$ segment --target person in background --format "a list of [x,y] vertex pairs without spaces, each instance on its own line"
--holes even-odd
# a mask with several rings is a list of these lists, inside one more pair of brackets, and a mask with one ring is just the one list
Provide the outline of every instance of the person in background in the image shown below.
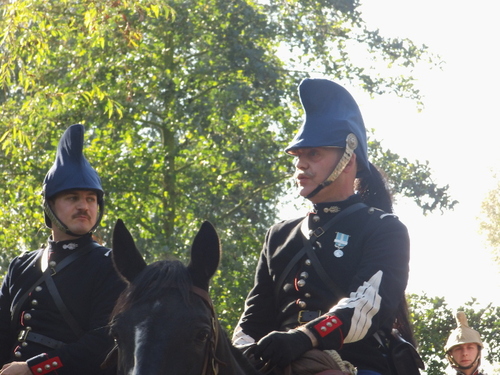
[[387,188],[388,184],[378,169],[368,161],[366,131],[358,105],[346,89],[332,81],[324,79],[306,79],[299,85],[299,94],[305,113],[304,121],[299,131],[285,151],[295,158],[295,179],[301,195],[313,203],[313,209],[306,217],[282,221],[268,230],[255,274],[255,283],[246,300],[245,309],[233,334],[233,344],[268,368],[285,368],[312,349],[335,350],[342,358],[356,367],[359,375],[391,375],[390,367],[384,343],[396,320],[407,339],[411,339],[411,330],[407,324],[405,292],[409,271],[409,238],[407,229],[392,212],[392,197]]
[[108,319],[118,296],[125,286],[114,269],[109,250],[95,242],[92,234],[99,224],[103,214],[104,204],[104,193],[99,176],[83,155],[84,126],[77,124],[69,127],[60,140],[55,161],[43,181],[43,203],[46,226],[51,229],[51,235],[43,248],[20,255],[11,262],[0,289],[0,363],[2,375],[56,374],[61,375],[97,375],[114,373],[114,369],[102,370],[99,366],[114,343],[107,330]]
[[460,311],[456,313],[457,328],[452,331],[445,346],[446,357],[454,370],[456,370],[457,375],[483,375],[479,368],[481,363],[481,352],[483,348],[483,344],[479,333],[468,326],[467,318],[464,312]]

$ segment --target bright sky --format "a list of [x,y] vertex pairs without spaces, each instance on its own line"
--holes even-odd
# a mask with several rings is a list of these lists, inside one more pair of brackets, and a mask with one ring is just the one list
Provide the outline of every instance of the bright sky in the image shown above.
[[412,243],[411,271],[408,292],[444,297],[450,307],[455,308],[474,297],[483,303],[492,301],[500,306],[500,265],[495,265],[486,246],[485,238],[478,233],[481,202],[494,184],[493,171],[500,171],[500,157],[497,144],[500,124],[496,108],[500,106],[500,79],[498,70],[500,59],[498,39],[499,35],[495,0],[470,3],[462,0],[382,0],[374,1],[364,0],[362,7],[364,19],[374,28],[379,28],[383,36],[408,37],[418,44],[425,44],[446,62],[443,71],[431,70],[425,65],[415,74],[420,80],[418,84],[424,96],[424,110],[419,113],[414,102],[390,96],[370,100],[365,94],[348,87],[360,105],[367,128],[375,128],[375,137],[383,142],[383,146],[411,160],[429,161],[435,181],[439,186],[450,185],[449,194],[460,202],[453,211],[423,216],[421,210],[412,201],[399,201],[394,210],[409,229]]
[[392,98],[360,101],[367,128],[375,128],[377,139],[383,140],[383,145],[411,160],[429,161],[436,181],[439,185],[449,184],[452,197],[460,202],[453,211],[423,217],[416,205],[410,202],[400,202],[395,208],[402,221],[409,227],[412,243],[412,254],[409,292],[417,293],[424,292],[431,296],[443,296],[453,308],[475,297],[482,302],[493,302],[500,306],[500,265],[494,264],[485,240],[478,231],[482,204],[488,190],[494,187],[493,171],[500,171],[500,157],[498,143],[500,124],[497,111],[500,101],[500,88],[498,39],[499,33],[494,0],[470,3],[462,0],[422,0],[417,2],[405,0],[364,1],[362,9],[367,21],[380,29],[384,35],[408,37],[416,42],[426,44],[446,62],[443,70],[421,70],[417,74],[424,97],[425,109],[419,114],[411,102]]

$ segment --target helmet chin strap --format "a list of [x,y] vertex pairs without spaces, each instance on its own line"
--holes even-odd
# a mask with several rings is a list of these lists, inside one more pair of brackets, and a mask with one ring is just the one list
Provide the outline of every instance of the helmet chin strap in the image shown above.
[[477,369],[478,368],[480,364],[480,357],[481,351],[478,351],[478,353],[476,356],[475,360],[468,366],[463,366],[459,365],[456,361],[451,355],[447,354],[448,358],[449,362],[450,361],[453,368],[456,368],[460,370],[467,370],[473,368],[475,365]]
[[320,184],[309,194],[305,198],[309,199],[315,196],[317,193],[337,179],[351,159],[354,152],[358,145],[358,141],[356,137],[352,132],[346,137],[346,145],[344,153],[334,169],[327,179]]
[[103,213],[103,205],[99,203],[99,215],[93,227],[87,233],[83,234],[78,234],[74,233],[63,223],[59,219],[55,214],[49,204],[47,200],[44,199],[43,204],[44,210],[53,225],[55,225],[63,232],[69,235],[76,237],[82,237],[88,234],[93,232],[97,227],[102,219]]

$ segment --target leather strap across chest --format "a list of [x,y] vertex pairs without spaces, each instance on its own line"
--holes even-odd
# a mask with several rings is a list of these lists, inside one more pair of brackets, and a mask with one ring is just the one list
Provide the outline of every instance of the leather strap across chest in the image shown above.
[[47,268],[31,287],[20,297],[18,301],[13,307],[11,311],[11,325],[13,330],[16,330],[22,306],[35,287],[45,282],[52,297],[58,309],[75,334],[79,337],[83,334],[83,331],[73,316],[69,312],[62,299],[52,278],[52,277],[74,261],[93,249],[101,246],[95,242],[91,242],[91,243],[67,256],[53,268]]
[[[368,207],[365,203],[359,202],[348,207],[340,212],[327,222],[324,226],[320,227],[313,231],[309,239],[304,235],[303,240],[305,245],[297,252],[284,269],[275,285],[274,293],[276,304],[278,304],[278,295],[285,279],[295,265],[303,256],[307,254],[323,282],[339,295],[343,295],[344,294],[331,280],[327,275],[312,248],[312,244],[321,236],[325,233],[336,223],[341,219],[354,212],[364,208]],[[307,229],[308,220],[307,216],[301,223],[302,229],[305,225]]]

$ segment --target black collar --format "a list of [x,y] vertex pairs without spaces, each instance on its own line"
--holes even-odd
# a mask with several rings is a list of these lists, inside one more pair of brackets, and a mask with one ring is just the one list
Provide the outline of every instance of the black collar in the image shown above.
[[52,235],[48,241],[48,247],[49,251],[54,252],[71,252],[72,250],[76,250],[82,248],[88,244],[92,241],[92,234],[88,234],[71,240],[57,241],[52,240]]

